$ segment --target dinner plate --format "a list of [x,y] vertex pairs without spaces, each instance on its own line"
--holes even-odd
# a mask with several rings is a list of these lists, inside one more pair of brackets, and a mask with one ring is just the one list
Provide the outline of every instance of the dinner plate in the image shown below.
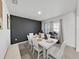
[[48,43],[53,43],[55,41],[49,40],[45,41]]
[[37,41],[42,41],[42,39],[37,39]]

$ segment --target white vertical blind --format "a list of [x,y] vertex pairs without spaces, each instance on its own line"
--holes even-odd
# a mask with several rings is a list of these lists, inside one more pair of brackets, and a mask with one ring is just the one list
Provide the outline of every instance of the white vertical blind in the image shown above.
[[45,23],[44,26],[44,32],[47,33],[55,31],[55,32],[59,33],[59,31],[60,23],[56,22],[48,22],[50,23]]
[[45,29],[45,33],[49,33],[50,31],[50,23],[45,23],[45,27],[44,25]]
[[57,32],[58,34],[59,32],[60,23],[53,23],[53,31]]

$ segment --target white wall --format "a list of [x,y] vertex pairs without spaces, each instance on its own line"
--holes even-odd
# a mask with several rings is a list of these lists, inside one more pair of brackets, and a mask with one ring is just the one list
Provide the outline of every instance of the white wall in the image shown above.
[[76,46],[76,51],[78,51],[79,53],[79,0],[77,0],[77,4],[78,2],[77,7],[77,35]]
[[10,36],[9,30],[0,30],[0,59],[4,59],[4,57],[6,53],[8,47],[10,43],[9,41],[10,37],[9,34]]
[[[63,23],[62,21],[63,27],[63,32],[64,40],[67,41],[67,45],[72,46],[70,47],[75,47],[75,16],[74,12],[71,12],[67,14],[59,17],[48,19],[47,21],[43,21],[42,24],[42,26],[45,26],[43,25],[45,22],[58,21],[61,19],[63,19]],[[41,27],[43,28],[45,27]]]
[[75,47],[75,13],[71,13],[63,17],[63,28],[64,40],[68,41],[67,42],[67,45],[74,47]]
[[79,16],[77,16],[77,35],[76,46],[76,51],[78,51],[79,53]]
[[7,49],[10,44],[10,30],[7,30],[7,15],[9,12],[7,8],[7,6],[5,2],[5,0],[2,0],[3,6],[3,30],[0,30],[0,59],[4,59],[4,57],[6,53]]

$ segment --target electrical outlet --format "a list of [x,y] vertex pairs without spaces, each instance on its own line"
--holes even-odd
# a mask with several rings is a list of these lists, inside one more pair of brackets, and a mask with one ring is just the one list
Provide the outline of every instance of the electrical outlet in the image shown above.
[[12,0],[13,5],[14,4],[17,4],[17,0]]
[[15,41],[17,41],[17,38],[15,38]]

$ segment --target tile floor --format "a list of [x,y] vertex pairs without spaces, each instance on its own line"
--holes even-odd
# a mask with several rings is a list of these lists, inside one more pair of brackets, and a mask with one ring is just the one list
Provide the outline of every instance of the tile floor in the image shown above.
[[[20,54],[21,52],[21,58],[24,59],[37,59],[37,53],[33,54],[29,47],[27,47],[27,44],[19,44]],[[79,53],[76,52],[74,48],[66,46],[64,53],[64,58],[67,59],[79,59]],[[42,55],[40,58],[41,59],[43,59]]]

